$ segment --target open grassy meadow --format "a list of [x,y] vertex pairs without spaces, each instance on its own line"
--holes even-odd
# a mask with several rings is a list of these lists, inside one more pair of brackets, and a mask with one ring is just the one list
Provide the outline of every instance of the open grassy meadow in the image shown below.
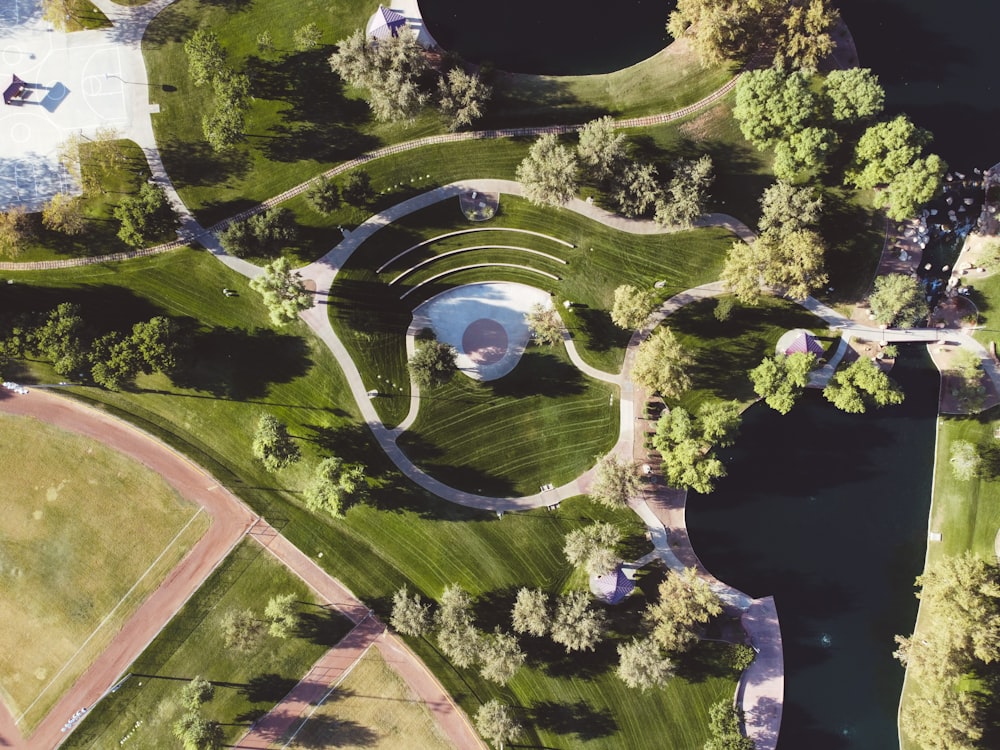
[[[118,746],[123,737],[129,750],[158,750],[175,744],[172,726],[184,712],[179,695],[186,682],[199,674],[215,685],[215,697],[201,708],[204,717],[222,723],[226,744],[232,744],[248,730],[251,724],[283,698],[317,660],[350,630],[350,622],[319,604],[310,590],[254,540],[245,540],[235,549],[131,667],[131,677],[116,691],[97,705],[62,747],[100,750]],[[288,639],[274,638],[264,631],[254,649],[243,651],[225,645],[222,622],[228,611],[251,609],[259,618],[271,596],[293,593],[303,620],[298,632]]]
[[0,537],[0,686],[5,703],[24,728],[30,730],[111,641],[116,632],[206,530],[211,519],[197,507],[183,500],[157,475],[131,459],[90,440],[27,418],[4,415],[0,417],[0,476],[5,477],[5,490],[0,495],[0,512],[4,519]]
[[375,750],[449,750],[453,746],[440,732],[428,709],[384,659],[377,649],[370,649],[330,696],[310,717],[289,746],[295,750],[326,750],[360,748]]

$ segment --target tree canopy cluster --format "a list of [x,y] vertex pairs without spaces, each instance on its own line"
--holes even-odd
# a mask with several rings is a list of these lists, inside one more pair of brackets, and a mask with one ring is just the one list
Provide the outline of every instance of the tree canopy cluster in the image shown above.
[[985,675],[988,667],[1000,660],[1000,570],[995,562],[988,562],[967,552],[960,556],[943,557],[930,566],[925,574],[917,578],[922,609],[935,625],[921,631],[920,639],[897,636],[898,649],[894,655],[909,669],[922,678],[920,694],[905,704],[899,721],[903,732],[924,747],[940,750],[964,750],[976,747],[983,735],[985,716],[967,678]]
[[451,379],[458,370],[456,361],[457,353],[454,347],[449,344],[435,340],[417,341],[415,352],[408,361],[408,368],[412,379],[418,388],[425,389],[445,384]]
[[661,325],[645,340],[639,346],[631,375],[634,382],[666,398],[678,398],[691,387],[691,379],[688,371],[695,361],[669,327]]
[[219,240],[226,252],[239,258],[272,256],[281,251],[285,245],[293,241],[297,235],[297,226],[294,219],[294,214],[286,207],[273,207],[244,219],[232,221],[219,235]]
[[299,313],[311,307],[313,300],[312,295],[306,290],[300,274],[291,270],[291,263],[286,257],[280,257],[265,266],[262,273],[250,281],[250,287],[260,294],[273,324],[283,326],[295,320]]
[[665,479],[670,486],[681,489],[693,489],[704,494],[711,492],[716,480],[726,475],[725,467],[715,453],[714,446],[728,446],[734,442],[741,421],[739,403],[735,402],[710,402],[703,405],[695,418],[683,408],[677,407],[664,411],[658,420],[656,432],[653,437],[653,445],[663,458],[663,471]]
[[699,639],[698,628],[722,613],[722,601],[705,580],[699,578],[696,568],[686,568],[681,572],[670,570],[658,588],[658,600],[648,605],[643,619],[650,628],[652,639],[666,651],[680,653],[689,650]]
[[120,223],[118,237],[126,244],[132,247],[141,247],[150,240],[168,231],[174,223],[174,216],[163,187],[149,182],[144,182],[136,195],[128,195],[122,198],[113,210],[113,215]]
[[366,98],[376,121],[387,122],[413,119],[436,97],[439,108],[447,120],[451,131],[467,127],[483,116],[487,104],[492,94],[492,88],[476,73],[468,72],[458,63],[438,76],[428,64],[425,51],[410,28],[404,28],[388,39],[370,40],[363,29],[356,30],[351,36],[337,42],[337,49],[329,58],[331,69],[350,85],[366,91]]
[[779,354],[764,358],[760,364],[749,372],[749,377],[758,396],[764,399],[766,404],[782,414],[787,414],[801,395],[809,381],[809,375],[815,363],[815,354],[798,352],[789,355]]
[[824,397],[838,408],[849,413],[865,413],[870,406],[881,407],[902,403],[905,395],[899,388],[877,364],[866,358],[859,358],[846,367],[838,370],[823,391]]
[[0,352],[5,356],[20,358],[31,356],[50,362],[57,374],[68,377],[83,377],[86,371],[94,383],[111,390],[118,390],[132,382],[137,375],[158,372],[170,373],[175,370],[182,341],[180,330],[171,319],[161,316],[135,323],[130,330],[100,332],[86,322],[78,304],[64,303],[45,313],[22,313],[0,324],[1,333]]
[[599,457],[595,469],[595,476],[588,495],[595,501],[612,508],[618,508],[627,506],[629,499],[638,494],[641,487],[641,481],[636,463],[612,453]]
[[621,533],[612,523],[598,522],[570,531],[565,537],[563,550],[569,564],[584,568],[589,575],[604,575],[611,572],[620,561],[617,551],[617,547],[621,540]]
[[245,139],[247,127],[246,114],[249,107],[250,81],[245,74],[237,72],[228,65],[227,54],[215,33],[208,29],[200,28],[183,44],[188,59],[189,75],[196,86],[211,86],[213,93],[213,110],[202,120],[203,134],[214,151],[223,151]]

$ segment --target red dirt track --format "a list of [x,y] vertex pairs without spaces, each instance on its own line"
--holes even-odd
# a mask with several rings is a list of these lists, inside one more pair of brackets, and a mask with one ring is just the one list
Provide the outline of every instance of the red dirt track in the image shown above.
[[170,572],[158,589],[149,596],[121,629],[108,647],[59,701],[29,738],[24,738],[6,707],[0,704],[0,747],[28,750],[51,750],[67,737],[60,729],[79,708],[92,706],[117,680],[255,522],[256,518],[249,509],[204,471],[159,441],[121,421],[76,402],[34,389],[26,396],[1,393],[0,412],[33,417],[74,433],[94,439],[136,460],[162,476],[179,494],[203,507],[214,518],[211,526],[176,568]]

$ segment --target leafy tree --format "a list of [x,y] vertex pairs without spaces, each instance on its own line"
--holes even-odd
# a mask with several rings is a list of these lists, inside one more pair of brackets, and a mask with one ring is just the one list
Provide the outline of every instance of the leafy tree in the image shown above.
[[320,177],[313,184],[307,192],[306,199],[311,208],[322,214],[329,214],[339,208],[341,203],[339,190],[336,181],[326,177]]
[[634,638],[627,643],[620,644],[617,648],[619,656],[619,664],[616,670],[617,675],[628,687],[645,691],[652,687],[663,687],[673,675],[674,666],[670,660],[664,657],[654,640]]
[[709,189],[714,179],[712,158],[706,154],[697,159],[677,161],[674,165],[674,172],[663,197],[657,205],[655,220],[660,226],[672,226],[691,227],[704,212],[709,198]]
[[724,323],[729,320],[736,303],[735,297],[729,294],[716,297],[716,303],[713,311],[713,315],[720,323]]
[[301,616],[296,607],[295,594],[288,593],[271,597],[264,611],[264,615],[269,624],[269,632],[272,636],[285,639],[294,634],[301,622]]
[[352,36],[337,43],[338,48],[329,59],[332,70],[352,86],[367,90],[367,101],[377,121],[386,122],[412,119],[430,99],[421,86],[421,79],[428,68],[424,51],[411,29],[403,28],[394,36],[370,45],[362,29],[358,29]]
[[495,699],[491,699],[482,705],[477,711],[475,718],[476,729],[481,735],[502,750],[505,742],[510,742],[523,732],[523,728],[513,717],[509,708]]
[[537,139],[530,149],[528,154],[516,168],[516,179],[522,184],[525,197],[532,203],[538,205],[550,204],[555,205],[567,203],[577,191],[577,174],[578,170],[576,158],[571,150],[559,144],[558,136],[554,134],[544,134]]
[[316,48],[320,44],[322,37],[322,33],[316,23],[311,22],[296,29],[293,35],[293,45],[296,50],[303,52]]
[[839,122],[854,123],[869,119],[881,113],[884,107],[885,93],[879,82],[878,77],[869,69],[856,67],[843,70],[839,69],[831,71],[824,80],[823,94],[829,106],[833,119]]
[[58,158],[65,168],[79,177],[85,193],[93,193],[96,189],[105,194],[105,185],[112,170],[125,161],[126,157],[122,145],[120,132],[112,126],[103,126],[98,128],[90,138],[78,133],[71,134],[58,148]]
[[957,691],[950,687],[934,685],[922,695],[913,697],[904,703],[900,718],[900,729],[924,750],[974,750],[982,746],[979,741],[983,737],[982,709],[975,696],[965,691]]
[[615,122],[609,115],[587,122],[579,131],[579,140],[577,148],[577,156],[590,178],[598,182],[603,182],[618,173],[625,161],[625,136],[616,130]]
[[505,686],[513,677],[524,663],[526,656],[519,646],[516,637],[508,633],[502,632],[498,626],[493,634],[482,639],[480,657],[480,673],[483,678]]
[[740,421],[738,402],[722,402],[703,406],[696,420],[685,410],[678,407],[664,412],[659,418],[652,445],[662,454],[664,475],[669,485],[676,488],[691,489],[706,494],[713,489],[715,480],[725,476],[725,468],[714,452],[713,447],[731,445],[734,440]]
[[375,192],[372,186],[370,174],[363,170],[355,170],[350,174],[342,192],[345,201],[352,205],[361,207],[366,205],[374,198]]
[[788,414],[809,382],[809,374],[815,363],[815,356],[810,353],[799,352],[788,355],[779,354],[771,357],[765,357],[760,364],[749,372],[749,377],[758,396],[764,399],[767,405],[782,414]]
[[770,232],[762,235],[750,245],[736,240],[727,256],[722,274],[722,280],[739,302],[749,305],[756,304],[764,292],[762,287],[770,287],[780,294],[798,301],[806,299],[812,291],[823,287],[828,281],[824,266],[825,245],[819,234],[810,230],[801,230],[782,235]]
[[181,689],[181,704],[189,711],[193,712],[197,711],[202,704],[208,702],[214,697],[215,687],[212,683],[199,675],[197,675]]
[[812,187],[798,187],[788,182],[779,180],[767,188],[762,195],[760,201],[762,215],[759,224],[760,233],[779,237],[783,237],[799,231],[815,229],[822,216],[823,198],[817,190]]
[[439,79],[439,106],[442,112],[449,121],[449,130],[454,131],[470,126],[484,115],[486,106],[492,95],[492,87],[483,82],[478,74],[471,74],[457,67],[449,70],[447,74]]
[[392,613],[390,617],[390,625],[398,632],[413,637],[422,637],[430,625],[430,605],[423,603],[419,593],[415,592],[411,598],[405,585],[394,593]]
[[874,289],[868,300],[871,311],[879,325],[907,327],[915,325],[927,316],[928,310],[924,291],[918,279],[904,274],[879,275],[875,280]]
[[629,499],[637,494],[642,486],[635,462],[621,457],[614,453],[608,453],[599,459],[596,465],[594,480],[589,492],[590,498],[608,507],[618,508],[627,506]]
[[620,561],[615,549],[621,540],[621,533],[614,525],[604,522],[597,522],[585,527],[574,529],[565,535],[564,553],[569,563],[578,567],[584,567],[589,575],[603,575],[609,573]]
[[71,31],[70,21],[76,17],[74,3],[70,0],[42,0],[41,4],[42,14],[42,18],[60,32],[66,32]]
[[437,643],[443,654],[459,668],[469,668],[479,659],[482,640],[482,636],[474,626],[472,615],[472,601],[468,594],[455,583],[447,586],[441,597],[440,605],[434,616],[434,620],[437,631]]
[[147,374],[158,371],[168,373],[175,369],[177,362],[177,351],[179,347],[179,329],[172,319],[164,316],[157,316],[147,321],[134,324],[129,342],[138,357],[138,370]]
[[15,258],[21,254],[24,245],[31,237],[33,233],[30,220],[26,211],[23,206],[13,206],[5,212],[0,212],[0,255],[10,258]]
[[359,502],[366,498],[368,487],[365,477],[364,465],[352,464],[345,465],[341,459],[336,457],[330,457],[323,460],[316,468],[310,482],[306,487],[303,494],[307,507],[314,511],[325,511],[336,517],[342,517],[346,504]]
[[267,470],[272,472],[286,467],[298,461],[301,456],[300,450],[289,434],[286,426],[271,415],[265,414],[260,417],[252,445],[252,450],[254,457],[261,461]]
[[772,170],[779,179],[797,183],[802,183],[826,171],[826,160],[838,144],[837,133],[831,129],[818,127],[806,127],[789,135],[787,139],[774,145],[775,157]]
[[139,247],[168,229],[174,218],[163,187],[146,181],[141,186],[136,196],[125,196],[113,210],[114,217],[121,223],[117,236],[125,243],[133,247]]
[[426,341],[417,343],[415,352],[408,362],[408,369],[413,380],[419,388],[424,389],[444,384],[450,380],[457,371],[456,357],[458,352],[451,345],[437,341]]
[[864,413],[871,404],[880,407],[902,403],[905,395],[878,366],[865,358],[860,358],[846,368],[838,370],[823,391],[824,396],[838,408],[849,413]]
[[258,34],[256,38],[256,42],[258,50],[263,53],[274,51],[274,45],[272,36],[269,30],[265,30]]
[[698,640],[697,628],[723,612],[722,601],[705,580],[699,578],[696,568],[690,567],[679,573],[671,569],[658,588],[658,600],[647,607],[644,618],[651,627],[653,640],[668,652],[683,652],[689,650]]
[[950,451],[950,463],[954,476],[961,481],[969,481],[980,475],[981,466],[981,458],[975,445],[969,441],[957,440],[952,443]]
[[518,592],[512,612],[512,624],[515,631],[519,633],[526,633],[537,637],[544,636],[549,630],[551,619],[548,596],[545,592],[539,589],[529,589],[523,586]]
[[620,212],[627,217],[639,217],[644,215],[661,201],[662,191],[658,182],[658,172],[654,165],[645,163],[629,162],[617,173],[616,186],[613,196]]
[[755,750],[755,744],[751,738],[743,736],[740,727],[744,720],[743,711],[739,706],[734,706],[731,700],[722,700],[712,705],[709,710],[709,727],[710,737],[704,746],[704,750]]
[[202,86],[213,81],[225,68],[227,55],[218,38],[210,29],[198,28],[191,37],[184,42],[184,50],[188,58],[189,73],[196,86]]
[[85,221],[80,201],[77,197],[62,193],[57,193],[44,206],[42,212],[42,224],[47,229],[60,232],[69,236],[78,235],[84,231]]
[[181,741],[185,750],[219,750],[223,747],[224,735],[221,727],[218,722],[206,720],[196,712],[187,712],[173,726],[174,735]]
[[639,346],[632,372],[632,379],[636,383],[667,398],[677,398],[691,386],[691,380],[687,370],[693,365],[694,360],[669,328],[661,325],[645,340]]
[[222,623],[224,643],[227,648],[248,652],[256,649],[263,634],[264,625],[250,609],[238,610],[232,609],[223,616]]
[[790,67],[815,71],[821,62],[832,54],[836,45],[830,33],[839,20],[839,12],[830,6],[828,0],[797,0],[790,3],[783,20],[781,31],[777,40],[776,64],[784,64]]
[[656,307],[656,299],[651,292],[627,284],[618,286],[614,291],[613,304],[611,312],[611,318],[613,323],[623,329],[632,330],[639,328],[646,320]]
[[113,331],[97,338],[92,344],[88,357],[92,365],[91,376],[96,384],[110,390],[117,391],[134,378],[140,366],[140,360],[130,340],[119,332]]
[[969,411],[978,411],[982,408],[987,392],[983,382],[984,373],[981,359],[973,352],[967,349],[963,349],[956,354],[948,373],[958,379],[958,384],[951,388],[951,392],[962,406]]
[[262,212],[257,213],[245,219],[231,222],[227,228],[220,233],[219,240],[227,252],[238,257],[261,256],[275,255],[282,247],[297,237],[297,227],[293,213],[286,207],[273,207]]
[[858,140],[853,159],[846,173],[846,181],[858,188],[865,189],[888,184],[917,160],[923,150],[933,139],[928,131],[918,128],[903,114],[889,121],[876,123],[867,129]]
[[213,78],[214,104],[210,113],[205,115],[202,120],[203,133],[210,146],[217,152],[222,152],[245,139],[247,126],[246,121],[250,84],[248,76],[224,68]]
[[811,89],[809,77],[801,71],[787,72],[779,68],[767,68],[745,72],[736,86],[736,101],[733,114],[745,138],[760,149],[771,147],[803,129],[816,113],[816,99]]
[[886,189],[886,216],[895,221],[900,221],[915,215],[920,207],[934,198],[940,189],[941,180],[947,169],[945,162],[937,155],[931,154],[926,157],[915,160],[911,165],[895,176]]
[[674,39],[679,39],[687,33],[702,60],[706,63],[716,63],[728,59],[736,59],[744,56],[754,49],[757,41],[751,31],[760,10],[751,3],[735,2],[720,3],[715,0],[678,0],[674,11],[670,13],[667,30]]
[[606,613],[590,609],[588,595],[581,591],[570,591],[558,599],[551,627],[551,637],[554,642],[564,646],[567,653],[584,650],[593,651],[602,637],[606,620]]
[[282,326],[296,319],[298,313],[312,306],[313,297],[306,289],[299,273],[291,271],[291,262],[283,257],[275,260],[265,266],[262,273],[250,281],[250,287],[261,295],[265,306],[268,310],[273,324]]
[[553,345],[563,340],[563,324],[557,311],[550,306],[544,306],[540,303],[535,303],[525,316],[525,321],[535,340],[542,344]]

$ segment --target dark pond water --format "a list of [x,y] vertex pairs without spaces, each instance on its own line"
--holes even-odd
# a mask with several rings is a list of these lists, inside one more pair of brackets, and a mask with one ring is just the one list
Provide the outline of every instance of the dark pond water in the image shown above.
[[612,2],[593,2],[564,3],[551,0],[505,0],[499,3],[470,2],[466,0],[420,0],[420,8],[426,27],[439,45],[475,62],[491,62],[501,69],[515,72],[557,74],[585,74],[609,72],[634,64],[661,50],[669,42],[664,26],[673,5],[672,0],[616,0]]
[[893,374],[908,394],[903,405],[864,415],[848,415],[833,408],[814,390],[785,417],[760,404],[748,410],[740,438],[727,457],[729,475],[711,496],[690,496],[686,515],[691,539],[703,563],[720,578],[754,596],[774,595],[782,628],[786,670],[785,703],[779,745],[780,750],[884,750],[897,746],[896,713],[904,670],[892,658],[893,634],[912,632],[917,603],[912,594],[913,579],[922,569],[931,487],[938,379],[924,348],[906,352]]
[[1000,47],[995,34],[1000,25],[1000,4],[993,0],[954,0],[945,3],[938,0],[840,0],[835,2],[852,32],[858,47],[860,64],[876,71],[887,91],[889,109],[908,112],[916,123],[935,132],[934,149],[959,171],[971,171],[972,166],[987,167],[1000,161],[1000,81],[996,78],[1000,67]]

